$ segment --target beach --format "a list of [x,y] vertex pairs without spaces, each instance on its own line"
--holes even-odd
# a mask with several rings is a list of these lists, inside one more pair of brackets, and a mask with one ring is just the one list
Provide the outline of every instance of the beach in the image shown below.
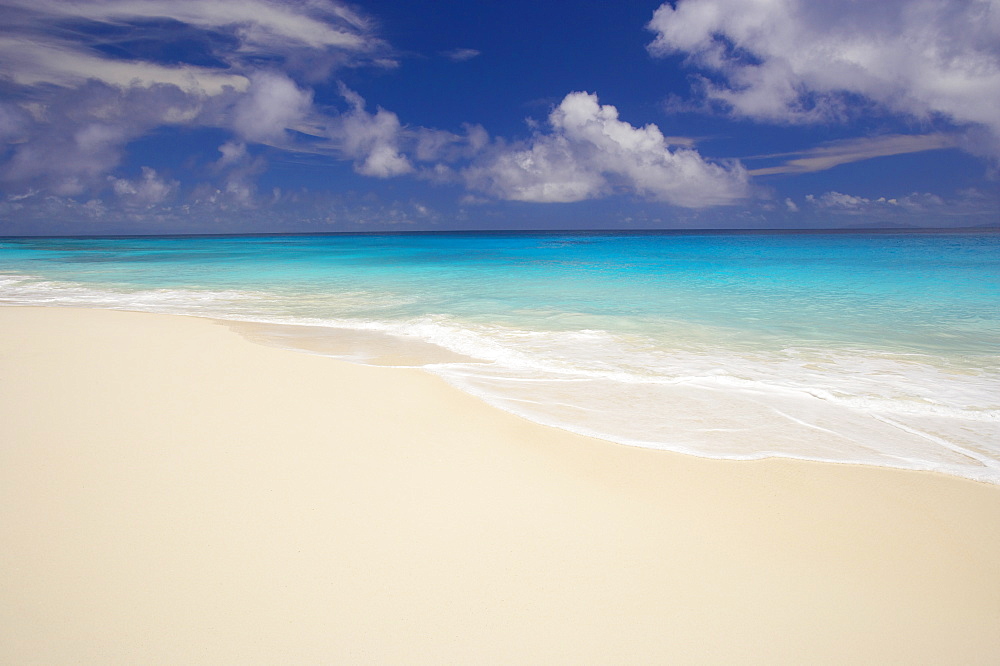
[[1000,646],[1000,486],[929,472],[781,459],[750,461],[714,460],[616,444],[540,425],[496,409],[419,369],[361,365],[252,343],[227,326],[209,319],[107,310],[0,307],[0,580],[0,662],[13,663],[996,663]]

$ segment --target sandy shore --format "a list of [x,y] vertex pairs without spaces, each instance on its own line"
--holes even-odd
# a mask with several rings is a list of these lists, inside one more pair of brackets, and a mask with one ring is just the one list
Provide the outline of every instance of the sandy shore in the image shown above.
[[1000,487],[927,473],[790,461],[724,462],[629,448],[538,426],[486,406],[418,370],[364,367],[250,343],[223,325],[191,318],[68,309],[0,308],[0,662],[7,664],[436,663],[1000,663]]

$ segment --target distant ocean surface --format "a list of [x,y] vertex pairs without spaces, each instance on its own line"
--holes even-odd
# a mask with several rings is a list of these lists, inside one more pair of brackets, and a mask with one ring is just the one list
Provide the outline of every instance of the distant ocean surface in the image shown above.
[[854,233],[492,233],[50,239],[0,238],[0,304],[95,307],[194,315],[247,322],[236,327],[257,341],[368,363],[421,366],[493,405],[541,423],[628,444],[717,458],[752,459],[775,456],[936,471],[1000,484],[1000,233],[986,232]]

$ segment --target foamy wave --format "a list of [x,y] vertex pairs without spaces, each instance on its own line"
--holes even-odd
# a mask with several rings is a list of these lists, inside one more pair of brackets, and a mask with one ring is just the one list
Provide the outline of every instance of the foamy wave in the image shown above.
[[[602,331],[543,332],[457,323],[443,317],[404,322],[359,322],[336,320],[337,327],[354,327],[416,337],[461,354],[485,360],[509,371],[526,371],[550,374],[553,379],[604,380],[621,384],[679,386],[793,395],[818,399],[861,411],[953,417],[994,422],[1000,420],[1000,373],[977,369],[972,383],[967,369],[945,369],[916,360],[918,355],[910,355],[905,361],[858,350],[847,352],[820,351],[767,354],[748,354],[709,348],[699,350],[679,349],[668,352],[637,348],[636,342]],[[823,355],[821,367],[814,358]]]
[[219,318],[291,324],[326,320],[307,316],[319,307],[348,310],[366,308],[386,308],[405,303],[404,299],[388,298],[384,295],[361,291],[327,294],[321,299],[314,295],[283,294],[256,290],[210,289],[124,289],[107,286],[94,286],[43,279],[37,276],[7,274],[0,276],[0,302],[16,305],[29,305],[85,306],[173,314],[186,314]]
[[[498,407],[548,425],[627,444],[720,458],[747,459],[774,456],[934,470],[1000,484],[1000,360],[983,356],[976,362],[908,354],[842,349],[767,349],[729,344],[733,338],[706,328],[678,339],[585,328],[574,330],[533,330],[438,315],[387,317],[408,302],[390,294],[351,292],[299,294],[227,289],[124,289],[54,281],[28,275],[0,274],[0,302],[17,305],[81,306],[203,316],[224,319],[302,326],[371,331],[418,340],[479,361],[428,363],[426,367],[454,385]],[[364,356],[347,354],[343,357],[356,360]]]

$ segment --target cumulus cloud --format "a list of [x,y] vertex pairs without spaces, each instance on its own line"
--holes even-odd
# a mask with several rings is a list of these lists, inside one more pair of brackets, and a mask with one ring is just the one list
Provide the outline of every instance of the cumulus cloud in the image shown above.
[[657,9],[648,27],[657,35],[648,48],[655,55],[683,54],[688,64],[707,74],[699,79],[700,90],[709,102],[718,103],[736,115],[762,120],[794,123],[840,120],[864,105],[923,120],[941,117],[957,125],[983,127],[996,139],[1000,134],[1000,6],[995,0],[882,0],[878,2],[789,0],[678,0],[674,5],[664,4]]
[[114,193],[128,205],[137,206],[150,206],[161,203],[171,195],[177,188],[179,184],[177,181],[168,181],[162,178],[154,169],[144,166],[141,170],[141,174],[139,178],[132,180],[122,178],[108,177]]
[[220,146],[218,150],[222,154],[216,163],[216,167],[223,168],[228,167],[242,163],[247,158],[247,149],[245,143],[233,141],[228,141]]
[[656,125],[637,127],[619,119],[618,109],[610,105],[599,105],[597,95],[575,91],[567,95],[548,117],[548,131],[540,131],[524,145],[508,146],[501,144],[489,155],[465,171],[466,180],[471,187],[503,199],[538,202],[572,202],[604,196],[618,190],[691,208],[732,203],[747,195],[747,173],[738,163],[714,163],[706,161],[698,152],[687,148],[671,149],[667,140]]
[[806,195],[806,201],[811,204],[825,208],[856,209],[864,207],[868,207],[874,204],[893,206],[898,205],[898,200],[894,198],[889,198],[881,197],[875,200],[863,197],[846,194],[835,191],[829,191],[819,196],[811,195]]
[[82,193],[88,188],[105,186],[104,175],[120,164],[126,144],[155,128],[178,123],[202,111],[202,103],[174,86],[159,84],[149,87],[117,88],[98,81],[91,81],[65,94],[54,94],[46,98],[44,104],[22,104],[13,124],[12,144],[4,161],[0,162],[0,182],[9,187],[25,189],[42,189],[65,195]]
[[917,191],[877,194],[867,193],[861,194],[836,190],[829,190],[799,198],[784,198],[784,208],[775,201],[762,200],[756,205],[763,213],[761,225],[786,226],[801,226],[805,224],[818,227],[881,228],[911,227],[934,228],[948,228],[997,226],[996,213],[1000,200],[1000,192],[969,188],[953,194],[944,196],[926,191]]
[[408,158],[401,154],[399,144],[402,129],[397,115],[379,107],[374,115],[365,111],[365,102],[358,94],[346,88],[342,88],[342,94],[351,106],[350,112],[342,115],[331,130],[331,136],[337,140],[344,154],[355,159],[355,170],[360,174],[384,178],[404,174],[413,171],[413,167]]
[[223,207],[253,208],[258,204],[255,180],[266,168],[266,162],[261,156],[252,154],[245,143],[236,141],[228,141],[217,148],[221,156],[213,165],[214,171],[221,174],[222,182],[220,187],[215,187],[205,184],[196,189],[196,200],[202,200]]
[[239,98],[234,107],[233,128],[247,140],[262,143],[279,141],[284,137],[286,128],[292,128],[303,120],[312,108],[312,92],[300,89],[290,78],[280,72],[262,71],[253,74],[247,94]]
[[945,202],[940,196],[929,193],[911,193],[906,196],[869,198],[833,191],[829,191],[821,195],[807,195],[805,199],[806,203],[815,207],[849,213],[870,213],[877,210],[905,209],[914,212],[919,212],[944,206]]

